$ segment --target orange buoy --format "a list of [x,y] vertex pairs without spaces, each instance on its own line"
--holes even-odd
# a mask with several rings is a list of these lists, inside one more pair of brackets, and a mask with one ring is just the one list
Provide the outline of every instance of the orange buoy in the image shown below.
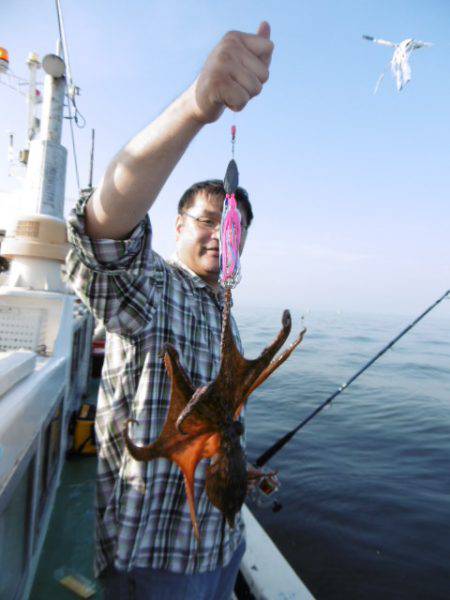
[[8,51],[4,48],[0,47],[0,73],[5,72],[8,70],[9,66],[9,55]]

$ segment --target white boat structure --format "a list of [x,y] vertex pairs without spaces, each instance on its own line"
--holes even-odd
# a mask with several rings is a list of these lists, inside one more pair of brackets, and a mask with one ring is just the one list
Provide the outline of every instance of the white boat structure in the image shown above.
[[[71,416],[78,410],[89,385],[93,326],[93,318],[84,306],[67,287],[62,278],[62,267],[67,248],[64,217],[65,180],[67,151],[61,144],[62,119],[66,86],[64,61],[58,53],[45,56],[42,62],[45,76],[41,123],[38,128],[36,117],[36,72],[40,65],[38,57],[33,53],[28,60],[30,72],[29,95],[29,146],[20,155],[27,169],[23,192],[14,199],[20,198],[20,207],[11,223],[4,230],[0,221],[0,252],[10,263],[8,272],[0,276],[0,600],[25,599],[29,597],[54,505],[69,438],[68,427]],[[245,594],[236,597],[264,599],[308,599],[312,596],[248,509],[243,507],[248,539],[240,577],[246,588]],[[9,194],[1,194],[2,218]],[[7,53],[0,54],[4,71],[7,67]]]
[[[10,261],[8,273],[3,274],[0,296],[0,553],[1,560],[0,595],[1,600],[28,597],[53,508],[67,446],[69,418],[78,408],[88,385],[93,318],[63,283],[61,269],[67,249],[63,213],[66,151],[61,144],[62,113],[65,90],[64,62],[57,54],[44,57],[45,87],[40,136],[35,128],[34,101],[28,102],[34,125],[29,130],[29,145],[22,158],[27,164],[27,174],[21,199],[21,205],[15,218],[4,232],[0,253]],[[32,55],[30,71],[30,88],[35,96],[35,72],[39,65],[36,55]],[[4,203],[0,214],[5,216]]]

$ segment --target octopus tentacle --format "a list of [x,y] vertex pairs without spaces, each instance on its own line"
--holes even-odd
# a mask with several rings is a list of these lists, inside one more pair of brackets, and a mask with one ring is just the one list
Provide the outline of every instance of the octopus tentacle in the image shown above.
[[129,425],[139,423],[134,419],[128,419],[125,426],[123,434],[126,446],[128,450],[131,455],[135,460],[146,461],[152,460],[158,456],[154,451],[153,445],[145,446],[138,446],[134,444],[129,436]]
[[256,379],[250,388],[246,393],[244,400],[245,401],[255,389],[261,385],[278,367],[286,361],[298,345],[301,343],[306,332],[306,327],[300,333],[296,340],[280,355],[270,362],[269,364]]
[[172,344],[166,343],[164,346],[164,363],[169,376],[172,381],[176,382],[177,387],[181,389],[184,397],[188,396],[192,396],[195,390],[191,383],[189,378],[180,362],[178,351],[176,349]]
[[[245,373],[242,374],[241,397],[237,398],[234,406],[235,410],[247,399],[250,394],[257,386],[255,383],[260,378],[262,374],[269,366],[273,358],[282,346],[291,332],[292,322],[291,316],[289,310],[284,310],[282,317],[282,328],[273,342],[263,350],[259,357],[255,359],[246,361]],[[282,362],[290,355],[288,353]]]

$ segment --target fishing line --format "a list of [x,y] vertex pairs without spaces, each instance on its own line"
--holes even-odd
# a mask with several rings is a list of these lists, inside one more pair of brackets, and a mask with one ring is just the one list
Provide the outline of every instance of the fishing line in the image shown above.
[[443,300],[450,294],[450,289],[449,289],[395,337],[346,382],[342,385],[297,426],[275,442],[272,446],[259,456],[254,464],[258,467],[262,467],[280,450],[289,442],[292,437],[340,394],[346,389],[365,371],[383,355],[388,350],[419,322],[423,318],[430,312]]

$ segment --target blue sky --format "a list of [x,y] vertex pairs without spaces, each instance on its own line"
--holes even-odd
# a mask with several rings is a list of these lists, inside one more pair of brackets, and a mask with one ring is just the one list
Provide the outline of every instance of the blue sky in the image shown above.
[[[235,294],[238,305],[288,307],[298,311],[321,309],[414,314],[450,286],[449,201],[450,146],[449,126],[450,94],[450,5],[446,0],[411,1],[224,2],[94,2],[62,0],[73,77],[82,92],[77,103],[88,124],[75,134],[82,185],[87,185],[90,127],[96,128],[95,182],[99,180],[110,159],[130,137],[151,121],[194,80],[209,52],[228,29],[255,32],[261,19],[270,21],[275,48],[270,79],[262,93],[237,115],[227,111],[220,121],[202,130],[170,177],[151,213],[155,231],[155,249],[167,256],[173,251],[173,229],[177,202],[182,192],[194,181],[223,175],[230,155],[229,128],[235,122],[238,129],[236,155],[243,185],[249,192],[256,213],[243,258],[243,278]],[[9,49],[12,70],[18,75],[27,76],[26,56],[33,49],[40,55],[54,51],[57,29],[54,1],[16,1],[0,5],[2,28],[0,45]],[[377,95],[373,95],[374,85],[390,59],[391,50],[362,41],[362,33],[397,41],[410,37],[436,43],[433,48],[418,51],[411,57],[412,81],[399,95],[388,71]],[[0,190],[12,190],[19,183],[6,175],[7,129],[15,130],[18,143],[24,140],[26,109],[21,97],[0,85]],[[72,200],[77,194],[68,126],[63,140],[70,153],[66,193]]]

